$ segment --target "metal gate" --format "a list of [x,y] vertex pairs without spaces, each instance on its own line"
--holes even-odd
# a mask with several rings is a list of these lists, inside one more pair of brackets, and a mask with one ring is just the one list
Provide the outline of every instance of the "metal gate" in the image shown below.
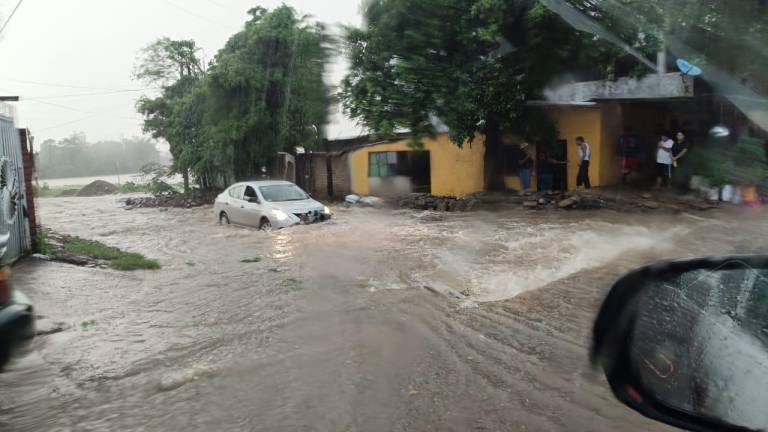
[[32,193],[25,190],[22,154],[19,133],[14,124],[12,111],[5,105],[0,103],[0,252],[4,252],[0,257],[0,262],[6,264],[14,261],[31,249],[31,242],[29,229],[22,204],[27,193]]

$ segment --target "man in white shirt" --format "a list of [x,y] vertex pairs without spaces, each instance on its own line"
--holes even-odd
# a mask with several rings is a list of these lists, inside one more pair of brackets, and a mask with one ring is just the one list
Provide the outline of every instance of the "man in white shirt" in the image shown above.
[[675,143],[670,139],[669,139],[667,134],[662,134],[659,142],[657,146],[656,162],[657,168],[657,175],[656,190],[660,189],[663,181],[667,186],[671,185],[670,178],[671,180],[672,164],[673,160],[672,155],[672,149]]
[[591,156],[591,152],[589,144],[585,142],[584,138],[581,135],[576,138],[576,143],[578,147],[579,155],[579,168],[576,181],[576,186],[577,190],[583,184],[586,191],[591,191],[591,184],[589,178],[589,164]]

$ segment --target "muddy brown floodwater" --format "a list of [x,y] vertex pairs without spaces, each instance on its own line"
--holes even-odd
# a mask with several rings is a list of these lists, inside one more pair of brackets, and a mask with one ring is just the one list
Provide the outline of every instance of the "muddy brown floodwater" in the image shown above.
[[[735,209],[717,213],[673,215],[563,212],[528,212],[517,209],[461,214],[338,208],[332,222],[266,233],[216,224],[210,208],[123,211],[113,197],[40,199],[43,223],[59,232],[91,238],[161,260],[161,271],[122,272],[31,260],[16,265],[14,283],[34,300],[43,326],[61,326],[63,331],[39,337],[0,378],[0,431],[500,431],[639,431],[667,429],[626,409],[613,399],[603,378],[589,367],[587,355],[593,315],[612,282],[625,271],[658,258],[768,250],[765,216]],[[261,257],[260,263],[241,263],[241,259]]]

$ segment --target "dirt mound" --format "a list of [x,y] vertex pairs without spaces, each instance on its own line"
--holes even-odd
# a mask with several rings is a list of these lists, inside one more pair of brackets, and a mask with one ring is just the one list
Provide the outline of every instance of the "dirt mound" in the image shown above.
[[108,182],[101,180],[96,180],[80,189],[76,196],[83,197],[88,197],[106,195],[113,194],[119,191],[118,187]]

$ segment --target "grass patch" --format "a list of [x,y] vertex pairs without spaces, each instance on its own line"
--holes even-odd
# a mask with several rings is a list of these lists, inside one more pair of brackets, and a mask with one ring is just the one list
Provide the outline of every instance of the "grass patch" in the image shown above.
[[129,271],[133,270],[146,269],[155,270],[161,268],[159,262],[153,259],[149,259],[138,253],[122,253],[122,255],[110,262],[110,266],[115,269]]
[[117,270],[133,270],[146,269],[155,270],[161,267],[158,261],[147,258],[142,254],[131,252],[126,252],[115,247],[106,245],[98,241],[85,239],[75,236],[66,236],[56,236],[55,243],[49,244],[48,248],[52,251],[51,256],[54,259],[69,255],[86,257],[97,260],[108,261],[110,267]]
[[258,257],[246,258],[242,259],[241,262],[244,263],[257,263],[261,261],[262,259],[263,258],[256,256]]
[[33,193],[35,197],[58,197],[67,195],[71,196],[83,187],[79,185],[71,185],[57,186],[49,187],[45,182],[43,187],[33,187]]

